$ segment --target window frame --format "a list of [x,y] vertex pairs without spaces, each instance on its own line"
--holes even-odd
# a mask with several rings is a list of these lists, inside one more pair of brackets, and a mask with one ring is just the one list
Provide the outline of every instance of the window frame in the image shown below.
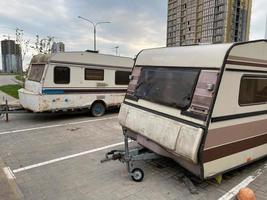
[[[31,64],[29,72],[27,76],[27,80],[40,83],[42,80],[45,72],[46,66],[46,64]],[[31,68],[36,66],[37,65],[43,65],[40,67],[44,68],[42,70],[42,74],[39,81],[39,78],[38,80],[34,79],[33,80],[30,76],[32,72],[31,70],[33,69]]]
[[[54,66],[53,73],[53,78],[54,84],[58,84],[57,85],[61,84],[65,85],[70,84],[71,78],[71,68],[66,66]],[[68,82],[64,83],[57,83],[55,80],[55,72],[56,68],[67,68],[69,72]]]
[[[192,103],[193,98],[196,88],[200,74],[203,69],[200,67],[182,67],[184,66],[175,67],[157,66],[148,66],[150,67],[144,66],[139,66],[141,67],[141,71],[139,76],[138,78],[137,87],[138,85],[140,80],[141,74],[142,76],[142,71],[147,68],[161,68],[166,70],[170,69],[174,70],[172,69],[192,70],[196,70],[197,72],[196,78],[193,84],[192,85],[192,90],[190,96],[190,100],[186,106],[185,107],[179,106],[181,105],[173,106],[168,103],[164,103],[160,102],[152,101],[151,102],[162,105],[181,110],[181,111],[185,111],[189,108]],[[134,93],[132,96],[133,98],[146,100],[146,99],[136,96],[136,87]],[[147,101],[149,101],[148,99]]]
[[[84,71],[84,80],[87,81],[104,81],[105,79],[105,69],[93,68],[86,68],[85,66]],[[103,71],[103,76],[101,80],[99,79],[86,79],[86,70],[96,70]]]
[[[115,74],[114,79],[115,85],[117,85],[128,86],[130,82],[130,76],[132,73],[132,71],[127,71],[119,70],[115,70]],[[124,72],[129,73],[128,79],[128,83],[123,84],[117,83],[116,76],[117,72]]]
[[267,104],[267,101],[263,102],[255,103],[245,104],[241,104],[240,102],[241,86],[241,82],[243,78],[266,78],[267,81],[267,75],[261,75],[263,74],[258,75],[252,74],[245,74],[241,76],[239,88],[238,101],[238,105],[241,107],[253,106],[258,105],[262,105]]

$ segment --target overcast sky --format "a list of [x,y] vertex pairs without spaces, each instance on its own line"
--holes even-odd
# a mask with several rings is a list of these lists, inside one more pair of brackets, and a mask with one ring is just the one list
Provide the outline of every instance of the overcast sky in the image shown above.
[[[9,34],[13,40],[15,37],[15,28],[17,27],[24,30],[24,39],[29,39],[33,44],[35,40],[36,33],[41,37],[54,36],[56,41],[63,41],[67,51],[76,51],[88,49],[93,49],[93,27],[85,21],[77,18],[80,15],[96,22],[101,21],[111,21],[111,23],[98,26],[97,35],[97,48],[103,53],[115,54],[114,46],[119,46],[119,55],[134,57],[141,49],[161,46],[165,46],[166,42],[167,0],[74,0],[47,0],[43,1],[39,0],[26,0],[22,1],[16,0],[0,0],[0,40],[4,39],[3,35]],[[250,40],[264,38],[266,16],[267,0],[253,0],[253,6],[251,26]],[[29,62],[32,53],[29,53],[24,61]],[[0,69],[2,64],[0,59]]]

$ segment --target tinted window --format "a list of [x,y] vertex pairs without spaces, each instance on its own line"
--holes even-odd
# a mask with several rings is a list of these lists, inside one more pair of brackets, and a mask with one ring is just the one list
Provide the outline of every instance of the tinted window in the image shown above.
[[104,70],[100,69],[85,69],[85,80],[97,80],[101,81],[104,80]]
[[66,67],[55,67],[54,70],[54,83],[57,84],[69,84],[70,82],[70,68]]
[[142,68],[141,74],[137,85],[135,89],[135,96],[146,100],[182,109],[186,109],[190,104],[198,76],[200,70],[196,69],[172,68],[154,68],[150,67],[148,68]]
[[28,78],[28,80],[39,82],[40,82],[45,68],[45,65],[44,64],[40,65],[36,64],[32,64],[30,70]]
[[267,77],[243,77],[241,80],[240,90],[239,97],[239,104],[242,105],[249,105],[253,104],[266,103],[267,101]]
[[115,74],[115,84],[122,85],[128,85],[130,80],[129,79],[130,74],[131,76],[131,72],[121,71],[116,71]]

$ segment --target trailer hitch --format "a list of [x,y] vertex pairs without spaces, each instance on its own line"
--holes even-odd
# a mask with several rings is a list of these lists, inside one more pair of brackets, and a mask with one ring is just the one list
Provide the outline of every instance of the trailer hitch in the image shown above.
[[113,160],[118,160],[123,161],[124,153],[124,151],[122,150],[113,150],[109,152],[108,151],[105,155],[105,158],[100,161],[102,163]]
[[113,160],[117,160],[121,162],[126,164],[126,168],[129,176],[130,177],[135,181],[138,182],[142,181],[144,177],[144,173],[142,169],[133,167],[133,163],[134,161],[151,160],[160,158],[161,156],[152,152],[147,149],[143,147],[137,146],[138,147],[129,148],[129,144],[130,138],[128,138],[127,134],[124,130],[124,149],[122,150],[114,150],[110,151],[105,154],[105,158],[100,161],[102,163]]
[[[139,161],[152,160],[161,158],[163,157],[143,147],[141,147],[129,148],[129,139],[127,134],[125,130],[124,131],[124,145],[125,145],[123,150],[112,150],[108,152],[105,154],[105,158],[100,161],[102,163],[109,161],[116,160],[126,164],[126,168],[129,176],[133,181],[140,182],[143,180],[144,176],[144,172],[142,169],[138,168],[134,168],[133,163],[135,161]],[[199,192],[198,191],[191,179],[187,177],[185,173],[180,173],[178,177],[183,181],[185,185],[192,194],[196,194]]]
[[5,104],[0,105],[0,117],[6,116],[5,117],[6,122],[10,121],[9,120],[9,116],[8,114],[9,112],[9,107],[8,102],[9,101],[5,100]]

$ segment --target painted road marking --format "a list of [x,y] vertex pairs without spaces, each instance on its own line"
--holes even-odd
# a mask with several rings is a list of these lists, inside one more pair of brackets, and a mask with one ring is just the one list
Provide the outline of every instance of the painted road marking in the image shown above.
[[251,182],[255,180],[255,177],[253,176],[249,176],[240,183],[233,188],[224,195],[217,200],[229,200],[235,197],[241,188],[247,187]]
[[14,133],[18,133],[30,131],[43,129],[47,129],[52,128],[65,126],[74,125],[85,123],[90,123],[94,122],[107,120],[112,119],[118,118],[117,117],[117,116],[115,117],[108,117],[99,119],[87,120],[82,121],[74,122],[59,124],[44,126],[30,128],[15,130],[10,131],[0,132],[0,135],[4,135]]
[[267,163],[265,163],[262,168],[257,169],[254,173],[254,175],[249,176],[240,183],[233,188],[217,200],[230,200],[234,198],[238,193],[241,188],[245,188],[246,187],[257,178],[263,174],[266,169],[267,171]]
[[16,173],[24,171],[35,168],[47,165],[61,161],[76,157],[82,156],[88,154],[89,154],[103,150],[113,147],[118,146],[124,144],[124,142],[119,142],[121,143],[117,143],[113,144],[98,148],[82,152],[79,153],[66,156],[54,159],[39,163],[35,164],[20,168],[16,169],[13,170],[13,173]]
[[6,175],[8,179],[15,179],[16,178],[12,171],[9,167],[4,167],[3,170]]

